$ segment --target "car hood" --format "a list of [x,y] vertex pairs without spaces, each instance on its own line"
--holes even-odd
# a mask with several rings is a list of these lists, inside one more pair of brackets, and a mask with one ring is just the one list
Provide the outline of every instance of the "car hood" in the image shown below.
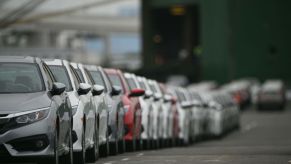
[[21,112],[48,107],[51,105],[51,101],[46,92],[39,92],[37,93],[33,93],[9,94],[0,94],[0,114],[8,114]]

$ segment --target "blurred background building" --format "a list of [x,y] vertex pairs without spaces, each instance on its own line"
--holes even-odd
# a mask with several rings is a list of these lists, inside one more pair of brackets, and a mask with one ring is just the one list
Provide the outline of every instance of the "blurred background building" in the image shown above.
[[169,80],[180,81],[184,83],[205,80],[216,80],[221,83],[243,77],[255,77],[261,80],[273,78],[279,78],[291,83],[291,74],[289,67],[291,60],[291,49],[289,45],[291,38],[291,19],[290,0],[203,0],[73,0],[0,0],[0,55],[27,55],[51,58],[63,58],[72,61],[116,67],[128,70],[164,81]]
[[[137,0],[47,0],[25,0],[21,1],[15,0],[3,0],[0,4],[0,28],[1,26],[0,37],[1,55],[27,55],[44,57],[49,58],[63,58],[71,61],[110,66],[124,67],[130,69],[135,69],[139,68],[141,64],[140,55],[141,51],[140,40],[140,21],[139,17],[140,7],[140,2]],[[132,65],[127,65],[129,61]]]

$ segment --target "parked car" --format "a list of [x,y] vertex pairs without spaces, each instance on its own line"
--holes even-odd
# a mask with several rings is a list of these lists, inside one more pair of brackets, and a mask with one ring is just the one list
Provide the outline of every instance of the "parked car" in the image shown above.
[[258,94],[257,106],[259,110],[260,109],[273,108],[284,109],[286,102],[286,89],[284,84],[283,81],[279,80],[268,80],[263,84],[261,89]]
[[106,134],[109,135],[105,138],[108,138],[108,144],[103,144],[100,149],[104,154],[106,157],[106,151],[107,153],[109,148],[109,152],[111,155],[115,155],[120,152],[124,152],[125,151],[124,142],[125,144],[124,136],[125,132],[124,121],[124,117],[125,111],[124,106],[122,102],[122,89],[120,86],[116,85],[110,81],[108,75],[103,71],[105,70],[101,67],[93,66],[86,66],[86,69],[93,80],[94,84],[96,84],[100,85],[104,87],[104,92],[102,96],[103,96],[106,110],[108,110],[108,128]]
[[[5,156],[12,157],[18,157],[23,160],[26,157],[35,157],[33,162],[46,163],[73,163],[72,128],[72,110],[70,102],[65,93],[66,86],[62,83],[58,83],[49,68],[43,61],[38,58],[26,57],[0,57],[0,102],[1,106],[0,111],[0,151],[1,161]],[[49,158],[42,161],[43,156]],[[62,160],[60,162],[60,156]]]
[[141,138],[143,142],[143,149],[151,149],[151,147],[153,139],[153,133],[151,129],[153,129],[153,102],[154,100],[153,93],[151,90],[147,80],[145,77],[137,77],[137,82],[138,80],[139,85],[145,92],[144,96],[140,97],[141,100],[140,103],[142,111],[142,124],[143,130],[141,134]]
[[165,84],[159,83],[159,87],[162,94],[163,103],[162,104],[163,121],[162,124],[162,136],[163,146],[167,147],[170,146],[171,140],[172,142],[173,122],[174,112],[172,109],[172,97],[170,93],[168,93],[167,89]]
[[89,162],[94,162],[98,159],[98,155],[95,148],[98,147],[95,135],[98,135],[96,124],[96,110],[92,100],[91,85],[87,83],[81,81],[81,76],[83,80],[84,79],[83,75],[79,76],[75,70],[68,61],[64,60],[54,59],[45,59],[46,63],[51,70],[57,81],[66,84],[66,91],[73,109],[73,130],[74,142],[73,146],[76,163],[86,163],[86,152],[89,159],[94,159]]
[[190,96],[189,94],[190,100],[188,101],[191,101],[193,105],[192,110],[192,118],[190,134],[192,143],[193,142],[203,138],[207,133],[207,129],[209,118],[208,120],[209,109],[208,107],[204,102],[198,93],[193,91],[189,91]]
[[[104,97],[100,95],[104,92],[104,87],[100,85],[96,84],[95,84],[88,71],[86,70],[84,65],[79,63],[70,63],[70,66],[75,75],[81,79],[78,80],[82,83],[84,83],[89,84],[92,88],[91,92],[92,106],[94,110],[95,108],[95,129],[96,127],[94,134],[93,139],[95,142],[94,146],[86,153],[88,156],[87,161],[90,162],[95,162],[98,158],[100,156],[99,147],[103,144],[107,142],[105,141],[104,143],[104,137],[106,141],[106,133],[104,133],[104,129],[107,129],[108,124],[107,123],[107,110],[102,108],[100,110],[100,106],[102,106],[102,102],[103,98]],[[102,152],[101,155],[103,155]]]
[[222,137],[224,133],[225,133],[231,130],[239,127],[239,105],[234,101],[232,97],[228,92],[224,91],[212,91],[214,92],[205,93],[202,95],[203,99],[208,105],[210,110],[209,115],[209,120],[208,131],[209,135],[217,137]]
[[148,83],[152,92],[153,92],[154,101],[153,102],[153,125],[151,131],[152,129],[153,137],[153,143],[152,147],[156,149],[162,147],[163,139],[163,117],[163,111],[162,107],[163,101],[163,96],[161,92],[157,81],[153,80],[148,80]]
[[114,69],[105,69],[105,71],[109,78],[111,82],[112,83],[122,88],[122,100],[125,110],[124,122],[125,130],[125,134],[124,138],[126,142],[126,150],[129,151],[135,151],[136,149],[141,147],[140,145],[141,119],[141,111],[138,97],[143,95],[144,91],[136,86],[132,87],[129,83],[129,81],[120,70]]
[[192,117],[191,116],[191,109],[193,106],[193,104],[187,100],[185,93],[186,90],[180,87],[170,86],[170,93],[176,97],[178,101],[177,101],[176,105],[179,117],[179,137],[177,143],[177,144],[181,146],[184,145],[188,145],[190,140],[190,125]]

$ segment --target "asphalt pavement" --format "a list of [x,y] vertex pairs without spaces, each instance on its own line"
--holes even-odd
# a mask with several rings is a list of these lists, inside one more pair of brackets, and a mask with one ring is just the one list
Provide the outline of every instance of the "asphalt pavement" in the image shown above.
[[286,164],[291,163],[291,107],[289,104],[285,111],[262,111],[258,112],[253,107],[241,113],[241,127],[239,130],[235,131],[220,139],[204,141],[197,143],[187,147],[174,148],[170,148],[153,151],[141,151],[133,153],[127,153],[120,155],[101,159],[96,163],[101,164],[194,164],[241,164]]

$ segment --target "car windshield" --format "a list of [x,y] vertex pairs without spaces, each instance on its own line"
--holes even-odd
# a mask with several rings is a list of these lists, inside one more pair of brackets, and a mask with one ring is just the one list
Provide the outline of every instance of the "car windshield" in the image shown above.
[[51,71],[58,82],[62,83],[66,85],[66,91],[71,91],[73,90],[69,77],[68,73],[64,66],[54,66],[50,65],[49,67],[51,70]]
[[121,82],[121,80],[118,75],[112,74],[108,74],[109,79],[112,84],[112,85],[120,87],[122,90],[123,93],[124,91],[124,90],[123,86]]
[[38,67],[36,64],[14,63],[0,63],[0,94],[9,93],[32,93],[37,92],[44,91],[44,85],[43,80]]

